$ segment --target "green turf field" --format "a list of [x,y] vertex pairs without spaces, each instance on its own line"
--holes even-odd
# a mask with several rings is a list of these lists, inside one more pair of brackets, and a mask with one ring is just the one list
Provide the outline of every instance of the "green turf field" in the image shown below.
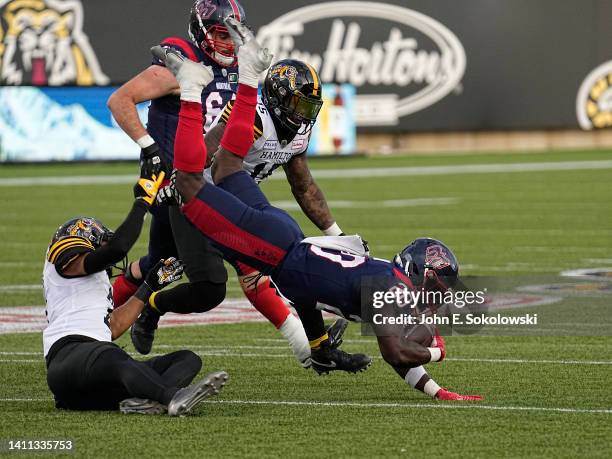
[[[612,428],[612,337],[531,336],[527,337],[450,337],[447,341],[448,360],[427,366],[435,380],[450,389],[485,395],[484,402],[456,404],[435,402],[409,388],[377,357],[369,371],[358,375],[333,374],[322,378],[297,366],[277,332],[267,323],[253,323],[160,329],[154,352],[189,348],[202,355],[205,370],[227,369],[232,379],[223,394],[188,418],[130,417],[114,413],[71,413],[55,411],[46,385],[40,333],[0,334],[0,439],[73,439],[78,456],[117,457],[149,456],[156,457],[315,456],[438,456],[477,457],[494,456],[609,457]],[[465,275],[526,276],[555,276],[564,269],[612,268],[612,165],[597,168],[486,173],[421,171],[422,175],[375,176],[376,169],[396,170],[411,167],[552,163],[612,160],[612,152],[560,152],[524,155],[479,155],[337,159],[311,161],[312,168],[324,175],[318,180],[340,225],[347,232],[358,232],[368,239],[373,255],[389,258],[416,236],[438,237],[454,249]],[[130,183],[89,185],[2,184],[5,179],[23,177],[119,176],[135,173],[135,163],[61,166],[0,166],[0,247],[0,307],[43,305],[40,284],[43,255],[56,225],[78,214],[93,214],[112,228],[121,222],[131,203]],[[358,326],[350,326],[345,346],[346,351],[365,351],[378,356],[374,339],[360,336]],[[292,198],[285,180],[271,180],[262,187],[271,200],[290,204]],[[317,234],[313,226],[296,210],[290,209],[308,234]],[[143,235],[131,254],[143,254],[147,238]],[[232,278],[227,296],[238,297],[241,293]],[[611,328],[609,311],[599,325]],[[120,343],[133,350],[125,336]],[[372,168],[364,174],[349,171]]]

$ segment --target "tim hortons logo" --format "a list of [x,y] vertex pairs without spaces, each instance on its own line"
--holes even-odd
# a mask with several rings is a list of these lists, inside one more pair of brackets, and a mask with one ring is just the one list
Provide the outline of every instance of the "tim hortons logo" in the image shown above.
[[[273,53],[276,59],[294,58],[308,62],[317,69],[323,82],[332,83],[350,83],[358,88],[365,85],[380,87],[396,87],[391,91],[397,93],[397,116],[402,117],[421,110],[441,100],[458,86],[465,72],[466,58],[464,49],[458,38],[444,25],[432,18],[416,11],[399,6],[381,3],[354,1],[318,3],[294,10],[281,16],[259,29],[257,39]],[[327,20],[331,24],[326,50],[298,49],[297,44],[308,43],[308,24]],[[389,29],[386,41],[373,41],[368,33],[372,24],[364,26],[364,22],[375,20],[379,24],[381,20],[388,22],[388,27],[376,31]]]
[[0,84],[11,85],[108,85],[109,79],[101,70],[95,54],[89,43],[88,37],[83,33],[83,7],[80,0],[0,0]]

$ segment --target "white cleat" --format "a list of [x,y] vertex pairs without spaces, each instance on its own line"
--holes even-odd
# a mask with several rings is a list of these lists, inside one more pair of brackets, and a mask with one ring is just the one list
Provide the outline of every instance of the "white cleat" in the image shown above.
[[126,414],[136,414],[155,415],[164,414],[168,411],[166,406],[154,400],[137,398],[129,398],[120,402],[120,412]]
[[228,374],[223,371],[219,371],[208,374],[199,382],[178,390],[168,405],[168,415],[173,416],[183,416],[187,414],[199,403],[207,398],[218,394],[228,381]]

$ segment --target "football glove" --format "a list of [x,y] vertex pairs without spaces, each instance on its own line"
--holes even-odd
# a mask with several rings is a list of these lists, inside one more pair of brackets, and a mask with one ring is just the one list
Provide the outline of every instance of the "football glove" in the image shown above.
[[176,168],[172,173],[170,177],[170,183],[159,190],[157,195],[156,200],[157,205],[164,206],[180,206],[183,204],[181,196],[176,187]]
[[181,92],[180,100],[201,103],[202,93],[203,89],[211,83],[214,79],[214,73],[211,66],[206,66],[201,63],[195,62],[185,58],[179,53],[174,50],[157,45],[151,49],[153,56],[160,61],[172,72],[180,86]]
[[233,42],[237,50],[237,54],[239,65],[239,83],[247,85],[256,88],[258,87],[260,75],[269,68],[272,61],[273,56],[267,48],[262,48],[255,38],[253,32],[247,27],[232,17],[228,17],[224,21]]
[[166,259],[162,259],[155,264],[148,272],[143,283],[138,289],[134,295],[137,298],[146,303],[152,293],[160,290],[174,281],[181,279],[184,268],[180,260],[173,257]]
[[141,150],[140,169],[140,177],[150,179],[154,175],[159,176],[162,171],[167,172],[166,165],[163,158],[163,152],[157,143],[153,143],[153,144]]
[[154,174],[149,178],[143,178],[142,176],[134,186],[133,190],[135,199],[143,201],[149,206],[153,204],[159,189],[165,177],[165,173],[161,171],[158,176]]

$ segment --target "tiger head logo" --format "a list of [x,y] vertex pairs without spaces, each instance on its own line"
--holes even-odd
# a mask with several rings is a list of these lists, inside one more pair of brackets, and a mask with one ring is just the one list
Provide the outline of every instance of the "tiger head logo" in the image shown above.
[[47,85],[51,86],[68,85],[104,85],[109,83],[109,79],[102,71],[87,36],[83,33],[83,8],[80,0],[0,0],[0,84],[9,85]]
[[271,71],[272,75],[277,75],[281,80],[286,79],[289,81],[289,85],[292,91],[296,89],[296,81],[298,73],[296,68],[292,66],[283,65],[274,67]]

